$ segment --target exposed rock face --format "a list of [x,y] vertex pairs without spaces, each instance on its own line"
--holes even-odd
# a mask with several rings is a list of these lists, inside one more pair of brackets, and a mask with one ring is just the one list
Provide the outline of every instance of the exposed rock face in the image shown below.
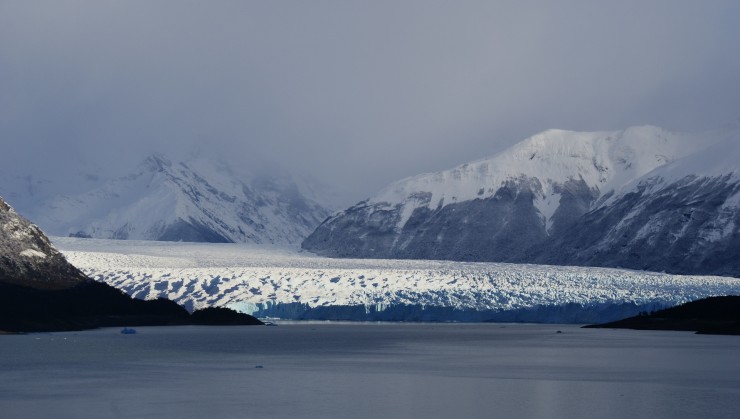
[[[509,261],[518,260],[521,254],[534,243],[541,242],[549,236],[540,214],[534,204],[536,194],[541,193],[539,181],[533,178],[522,178],[507,182],[490,197],[442,205],[432,209],[426,206],[431,194],[419,194],[413,197],[417,204],[399,232],[397,226],[404,210],[404,205],[400,204],[385,207],[363,202],[328,220],[303,243],[304,248],[323,254],[342,257],[406,258],[415,259],[444,259],[470,261]],[[571,180],[556,188],[562,193],[561,206],[553,213],[551,231],[564,231],[578,219],[597,197],[582,181]]]
[[730,175],[713,178],[688,177],[651,192],[648,182],[639,184],[636,190],[623,194],[611,202],[588,213],[565,234],[551,236],[541,245],[530,250],[533,263],[568,264],[591,266],[617,266],[626,268],[658,271],[736,276],[740,278],[740,209],[735,202],[740,192],[740,183]]
[[35,288],[46,289],[54,289],[67,288],[81,283],[88,280],[86,276],[66,261],[64,257],[53,247],[47,237],[40,231],[38,227],[16,213],[4,200],[0,197],[0,282],[19,284]]
[[695,273],[740,276],[740,173],[740,131],[702,136],[674,134],[652,127],[641,127],[613,133],[580,133],[549,131],[531,138],[491,158],[463,165],[450,171],[417,176],[394,183],[376,196],[330,217],[303,242],[303,248],[322,255],[340,257],[409,258],[623,267],[680,273]]
[[[17,213],[0,197],[0,331],[27,332],[74,330],[110,326],[165,325],[192,324],[189,313],[174,302],[163,299],[147,301],[132,299],[122,292],[106,284],[93,281],[69,263],[51,244],[48,238],[34,225]],[[196,317],[197,324],[262,324],[258,320],[242,314],[222,312],[220,317]]]

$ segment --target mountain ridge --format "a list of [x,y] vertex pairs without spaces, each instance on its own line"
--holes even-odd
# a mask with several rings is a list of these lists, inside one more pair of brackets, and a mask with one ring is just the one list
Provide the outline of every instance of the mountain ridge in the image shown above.
[[297,244],[304,238],[329,214],[329,210],[319,203],[315,191],[304,181],[285,173],[274,175],[262,175],[235,170],[223,161],[206,158],[194,158],[184,161],[171,161],[164,155],[155,153],[146,158],[138,167],[127,175],[96,181],[91,189],[77,194],[48,196],[44,199],[37,198],[26,210],[44,229],[54,235],[103,238],[175,241],[234,242],[281,244]]
[[[619,266],[637,269],[648,269],[658,266],[674,270],[732,276],[739,276],[740,264],[736,256],[740,250],[740,170],[737,166],[740,161],[739,137],[731,136],[692,155],[663,166],[632,182],[585,215],[582,222],[573,229],[568,236],[562,236],[545,243],[559,252],[540,253],[532,259],[539,263],[552,263],[561,258],[584,265]],[[601,237],[591,234],[593,230],[603,232]],[[651,253],[650,249],[662,249]]]
[[[583,133],[559,130],[549,130],[526,139],[491,157],[464,164],[449,170],[406,178],[393,183],[374,196],[332,216],[319,226],[302,244],[303,248],[324,256],[349,257],[438,259],[524,263],[581,264],[672,271],[668,262],[660,262],[658,252],[645,246],[625,252],[653,254],[648,260],[633,261],[628,258],[580,258],[581,247],[615,232],[630,205],[634,203],[625,198],[638,187],[644,192],[662,180],[687,193],[677,182],[687,182],[688,178],[679,174],[712,164],[710,156],[725,153],[721,167],[708,168],[705,174],[699,173],[698,179],[713,179],[727,172],[736,173],[732,156],[738,153],[739,130],[701,134],[672,133],[651,125],[618,131],[589,132]],[[675,273],[705,273],[737,276],[740,270],[724,263],[699,262],[679,266]],[[733,226],[729,227],[731,239],[736,243],[738,224],[737,205],[731,205],[737,197],[736,187],[718,188],[713,201],[728,203]],[[594,211],[609,207],[623,207],[623,212],[606,218],[597,228],[592,228]],[[738,244],[718,244],[701,250],[702,258],[717,252],[731,252]],[[623,250],[601,244],[599,254],[620,254]],[[673,205],[691,206],[690,197],[674,200]],[[638,219],[645,225],[649,224],[650,214],[644,213]],[[574,232],[586,242],[568,239]],[[726,179],[736,186],[737,176],[731,175]],[[721,203],[703,211],[717,211]],[[672,177],[662,172],[660,168],[676,174]]]

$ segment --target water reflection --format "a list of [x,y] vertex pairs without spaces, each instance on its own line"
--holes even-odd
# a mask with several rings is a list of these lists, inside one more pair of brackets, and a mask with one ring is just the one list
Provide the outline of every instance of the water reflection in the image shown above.
[[429,418],[470,417],[617,417],[735,417],[740,408],[740,339],[736,337],[700,336],[689,333],[614,331],[554,325],[446,324],[376,324],[294,323],[271,327],[197,327],[137,328],[137,335],[121,335],[119,329],[106,329],[87,332],[0,336],[0,407],[3,417],[296,417],[425,417]]

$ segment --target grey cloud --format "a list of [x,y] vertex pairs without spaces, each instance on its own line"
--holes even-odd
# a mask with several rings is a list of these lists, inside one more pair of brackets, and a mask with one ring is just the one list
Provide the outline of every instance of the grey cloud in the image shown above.
[[185,153],[194,148],[211,149],[246,165],[270,160],[342,184],[355,200],[371,194],[391,180],[421,172],[438,170],[495,153],[511,143],[542,130],[552,127],[580,130],[613,129],[648,123],[678,130],[709,130],[740,115],[740,55],[736,54],[740,5],[735,1],[694,2],[480,1],[320,1],[309,2],[53,1],[0,2],[0,136],[4,151],[0,163],[16,172],[34,167],[61,172],[69,162],[97,161],[101,170],[124,171],[150,152]]

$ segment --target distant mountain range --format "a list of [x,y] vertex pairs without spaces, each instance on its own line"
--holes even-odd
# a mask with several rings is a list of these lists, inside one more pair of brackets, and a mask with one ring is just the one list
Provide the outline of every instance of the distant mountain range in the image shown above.
[[201,242],[235,242],[277,244],[298,244],[330,213],[321,190],[304,180],[285,173],[267,176],[235,170],[223,161],[196,158],[186,161],[174,162],[162,155],[156,154],[149,157],[128,175],[111,179],[102,179],[92,175],[83,176],[74,189],[81,192],[61,194],[54,187],[54,181],[25,176],[6,179],[3,183],[6,195],[18,200],[20,211],[52,235],[103,238]]
[[127,175],[111,179],[86,173],[67,185],[30,174],[0,175],[0,193],[16,202],[18,210],[52,235],[120,239],[300,245],[305,249],[327,257],[433,259],[618,267],[680,273],[740,276],[740,127],[700,134],[673,133],[650,125],[606,132],[544,131],[490,157],[441,172],[418,175],[392,183],[377,195],[337,213],[324,188],[288,173],[264,175],[204,157],[175,162],[160,154],[151,155]]
[[451,170],[416,176],[395,182],[376,195],[328,218],[302,244],[303,248],[322,255],[337,257],[439,259],[620,267],[679,273],[698,273],[740,276],[740,129],[700,134],[680,134],[649,126],[610,132],[580,132],[549,130],[531,137],[492,157],[462,165]]

